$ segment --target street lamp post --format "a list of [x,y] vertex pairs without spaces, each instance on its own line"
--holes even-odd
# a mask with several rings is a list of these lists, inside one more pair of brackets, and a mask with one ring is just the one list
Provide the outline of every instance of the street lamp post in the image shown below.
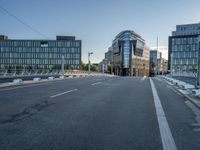
[[64,76],[64,55],[62,55],[62,67],[61,65],[62,76]]
[[[196,83],[196,87],[199,87],[200,83],[200,69],[199,71],[200,65],[200,46],[198,50],[197,61],[197,72]],[[199,43],[200,45],[200,42]]]
[[114,65],[113,52],[112,50],[111,59],[112,59],[111,62],[111,73],[113,76],[113,70],[114,66],[112,65]]
[[93,52],[89,52],[88,55],[88,71],[90,74],[90,69],[91,65],[90,56],[91,54],[92,56]]
[[173,53],[171,51],[170,58],[171,56],[170,61],[171,61],[170,64],[170,75],[172,79],[173,75]]

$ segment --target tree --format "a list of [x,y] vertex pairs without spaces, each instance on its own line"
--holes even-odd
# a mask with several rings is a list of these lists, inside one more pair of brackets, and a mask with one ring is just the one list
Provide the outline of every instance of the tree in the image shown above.
[[88,69],[88,64],[86,64],[81,61],[81,69],[87,71]]
[[92,65],[91,70],[95,72],[99,72],[99,69],[97,65]]
[[[81,69],[87,71],[88,71],[88,64],[86,64],[81,61]],[[99,70],[98,66],[93,64],[93,66],[91,63],[91,71],[98,72],[99,72]]]

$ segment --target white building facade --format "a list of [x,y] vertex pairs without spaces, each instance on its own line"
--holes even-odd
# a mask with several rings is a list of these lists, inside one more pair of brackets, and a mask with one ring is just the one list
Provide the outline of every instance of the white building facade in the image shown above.
[[198,57],[200,38],[200,23],[196,23],[198,24],[194,24],[178,25],[176,27],[176,31],[174,31],[172,32],[172,36],[169,37],[169,49],[168,58],[169,62],[168,64],[168,68],[172,73],[173,76],[185,76],[194,77],[197,75],[198,63]]

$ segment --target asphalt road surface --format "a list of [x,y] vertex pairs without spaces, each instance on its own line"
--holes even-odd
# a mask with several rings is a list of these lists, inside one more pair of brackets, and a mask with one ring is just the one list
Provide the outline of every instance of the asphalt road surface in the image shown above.
[[52,82],[14,87],[0,89],[0,150],[163,150],[177,150],[200,150],[200,125],[197,124],[197,117],[192,110],[193,106],[186,98],[164,82],[155,78],[123,77],[88,77],[86,78],[78,78]]

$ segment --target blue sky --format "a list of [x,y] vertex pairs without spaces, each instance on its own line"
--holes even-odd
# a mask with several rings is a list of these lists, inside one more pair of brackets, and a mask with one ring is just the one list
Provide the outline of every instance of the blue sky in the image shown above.
[[[154,47],[156,44],[156,37],[159,36],[159,45],[165,48],[168,44],[168,37],[175,28],[177,24],[198,23],[200,20],[200,0],[0,0],[0,5],[5,8],[25,22],[33,27],[51,39],[55,39],[55,35],[75,35],[77,38],[82,40],[83,49],[82,50],[83,55],[82,57],[83,61],[87,61],[87,51],[93,51],[92,62],[99,62],[104,57],[104,53],[111,44],[115,36],[122,30],[133,30],[142,36],[150,47]],[[18,22],[0,9],[0,34],[5,34],[12,38],[19,38],[40,39],[44,38]]]

